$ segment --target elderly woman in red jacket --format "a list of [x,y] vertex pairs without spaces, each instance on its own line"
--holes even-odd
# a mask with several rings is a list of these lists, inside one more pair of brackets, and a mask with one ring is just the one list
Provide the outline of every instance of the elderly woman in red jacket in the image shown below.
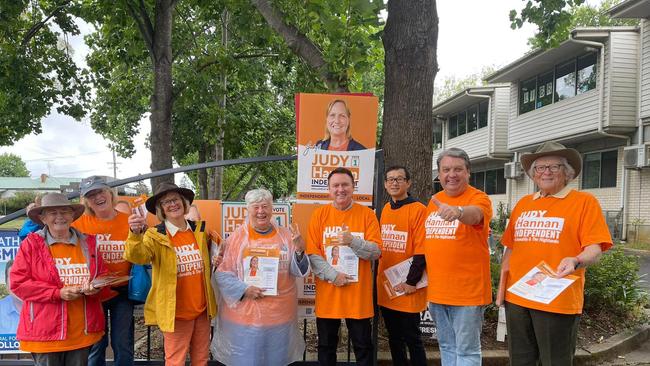
[[105,324],[101,301],[109,290],[98,290],[90,282],[98,276],[107,272],[101,257],[97,252],[95,237],[84,235],[69,225],[85,211],[82,205],[70,203],[64,194],[52,193],[44,196],[40,207],[30,210],[28,215],[33,221],[45,225],[42,230],[32,233],[22,242],[11,270],[11,291],[24,301],[17,331],[17,338],[20,342],[20,349],[32,353],[35,365],[69,365],[87,365],[89,348],[103,337]]

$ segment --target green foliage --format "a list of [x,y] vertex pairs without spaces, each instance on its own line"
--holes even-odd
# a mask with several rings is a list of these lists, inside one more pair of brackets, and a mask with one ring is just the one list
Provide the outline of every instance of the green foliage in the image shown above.
[[0,199],[0,209],[7,214],[26,208],[30,203],[33,203],[35,198],[37,194],[34,192],[25,191],[21,191],[16,193],[14,197]]
[[17,155],[10,153],[4,153],[0,155],[0,177],[29,177],[30,173],[27,169],[25,162]]
[[483,79],[498,69],[495,65],[489,65],[483,67],[481,71],[467,76],[465,78],[459,79],[455,76],[450,76],[443,79],[441,84],[436,85],[434,88],[434,99],[433,101],[434,105],[468,88],[478,86],[486,85]]
[[538,30],[536,35],[528,41],[533,48],[540,48],[544,49],[556,47],[562,42],[569,38],[570,31],[576,27],[599,26],[630,25],[638,24],[636,20],[622,19],[612,19],[605,12],[623,0],[604,0],[598,8],[584,3],[586,0],[533,0],[528,2],[518,15],[516,10],[510,10],[511,29],[521,28],[525,22],[537,25]]
[[584,309],[605,309],[614,313],[623,315],[636,312],[648,303],[648,296],[639,285],[640,277],[638,273],[639,268],[638,257],[625,254],[622,248],[617,246],[604,254],[598,263],[589,267],[586,272],[585,297]]
[[24,1],[0,1],[0,72],[0,145],[10,145],[27,134],[41,132],[41,121],[55,106],[57,111],[79,120],[85,115],[84,106],[90,92],[89,87],[82,82],[81,72],[72,59],[67,36],[79,34],[79,30],[73,20],[72,14],[76,12],[77,6],[71,2],[63,2],[51,0],[35,1]]
[[495,216],[491,222],[490,221],[490,226],[494,234],[502,234],[505,230],[507,221],[510,216],[510,211],[505,203],[499,202],[497,206],[497,211]]

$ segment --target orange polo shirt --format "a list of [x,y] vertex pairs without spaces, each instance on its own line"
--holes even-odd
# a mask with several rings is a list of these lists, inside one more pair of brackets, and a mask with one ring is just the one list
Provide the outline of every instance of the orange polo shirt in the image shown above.
[[444,191],[438,193],[434,196],[441,202],[453,206],[477,206],[483,213],[483,221],[477,225],[466,225],[458,220],[447,222],[438,216],[436,205],[430,201],[427,210],[427,217],[425,223],[425,252],[415,254],[425,254],[427,265],[428,283],[427,299],[431,302],[439,304],[462,306],[473,306],[490,304],[492,298],[491,289],[490,262],[488,243],[489,224],[492,217],[492,207],[489,197],[483,192],[469,185],[463,193],[455,197],[448,196]]
[[[125,242],[128,236],[129,230],[128,219],[129,215],[118,211],[116,216],[110,220],[102,220],[94,216],[85,213],[72,224],[73,227],[83,233],[96,235],[97,245],[97,251],[100,252],[109,272],[115,273],[121,276],[130,275],[131,263],[123,259],[125,247]],[[128,283],[123,283],[118,286],[124,286]]]
[[[537,198],[537,194],[524,196],[517,204],[512,212],[509,224],[502,238],[502,243],[512,250],[510,258],[506,289],[510,287],[541,261],[545,261],[551,268],[556,269],[562,259],[566,257],[576,257],[588,245],[599,244],[604,252],[612,247],[612,240],[600,206],[595,197],[585,192],[570,190],[565,194]],[[581,314],[584,298],[585,271],[583,267],[572,274],[580,277],[550,303],[546,304],[528,300],[506,291],[505,301],[525,307],[549,312],[567,314]]]
[[[100,340],[105,332],[85,333],[85,297],[82,296],[74,300],[64,302],[67,307],[67,332],[65,340],[51,341],[20,341],[20,350],[35,353],[43,353],[67,351],[84,348],[92,345]],[[64,243],[56,243],[50,246],[50,250],[56,266],[59,276],[65,287],[79,287],[85,282],[90,281],[90,272],[81,248],[79,244],[75,245]]]
[[177,273],[176,296],[176,305],[175,318],[182,320],[191,320],[195,319],[206,310],[207,305],[204,286],[203,261],[200,250],[197,244],[193,231],[188,229],[184,231],[179,231],[173,236],[168,233],[171,243],[176,251]]
[[[362,319],[374,316],[372,284],[371,261],[359,259],[359,271],[358,282],[353,282],[341,287],[337,287],[316,277],[315,313],[317,317],[337,319],[344,318]],[[365,240],[380,244],[381,240],[379,225],[374,213],[371,209],[353,202],[352,207],[346,211],[337,210],[332,204],[324,205],[315,210],[311,217],[307,239],[306,253],[319,255],[325,259],[325,242],[327,238],[334,237],[342,229],[343,223],[348,226],[353,235],[361,237]]]
[[426,208],[421,202],[414,202],[403,206],[397,209],[391,209],[390,202],[384,206],[381,216],[382,254],[379,260],[377,291],[377,301],[380,306],[403,312],[418,313],[426,309],[426,288],[418,289],[415,293],[402,295],[391,300],[383,285],[386,280],[384,271],[388,268],[412,257],[416,251],[423,252],[425,236],[424,224],[426,217]]

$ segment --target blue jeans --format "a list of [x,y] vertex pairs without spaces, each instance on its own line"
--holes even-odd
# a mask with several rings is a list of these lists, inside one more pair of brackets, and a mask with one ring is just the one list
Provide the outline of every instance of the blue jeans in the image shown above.
[[[92,346],[89,357],[89,366],[106,366],[106,349],[108,346],[108,336],[110,332],[111,345],[114,355],[114,366],[132,366],[134,362],[134,339],[133,310],[134,306],[132,301],[128,299],[128,292],[125,285],[123,289],[121,287],[117,296],[103,303],[104,313],[106,320],[106,330],[105,334],[99,342]],[[109,312],[110,314],[110,327],[109,324]]]
[[480,336],[482,327],[484,306],[457,306],[429,303],[429,310],[436,320],[437,334],[441,357],[441,362],[443,366],[470,366],[481,365],[481,351]]

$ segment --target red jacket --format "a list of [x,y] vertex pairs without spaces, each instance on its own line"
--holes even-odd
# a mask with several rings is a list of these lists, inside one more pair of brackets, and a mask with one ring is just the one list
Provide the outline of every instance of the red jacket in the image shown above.
[[[68,324],[68,310],[64,300],[60,296],[60,290],[63,285],[41,229],[41,231],[29,234],[21,244],[10,274],[10,280],[11,291],[24,301],[17,330],[17,339],[27,341],[40,341],[65,340],[67,336]],[[71,326],[83,326],[87,332],[100,332],[104,330],[105,323],[101,300],[107,297],[110,290],[104,287],[99,293],[91,296],[83,296],[85,303],[85,324],[75,324]],[[95,236],[88,236],[77,232],[82,250],[88,263],[91,279],[107,272],[106,268],[101,256],[97,254]]]

